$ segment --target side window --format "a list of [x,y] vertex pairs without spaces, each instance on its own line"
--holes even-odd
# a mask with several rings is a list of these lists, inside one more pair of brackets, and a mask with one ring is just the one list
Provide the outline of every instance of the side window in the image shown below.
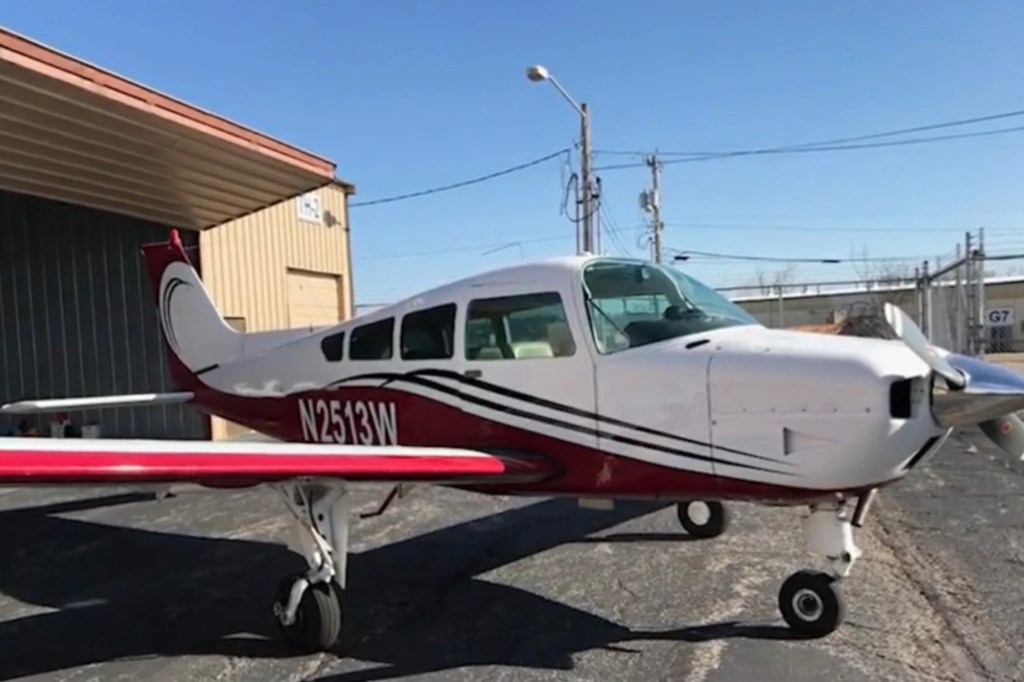
[[393,357],[393,344],[394,318],[388,318],[358,327],[352,331],[350,340],[349,355],[349,360],[387,360]]
[[574,356],[576,349],[561,298],[555,291],[524,295],[472,300],[468,307],[466,329],[466,358],[475,360],[518,359]]
[[340,332],[324,337],[321,341],[321,350],[325,360],[332,363],[339,362],[343,359],[345,332]]
[[401,325],[401,356],[403,360],[449,359],[453,357],[456,304],[447,304],[424,310],[413,312],[404,316]]

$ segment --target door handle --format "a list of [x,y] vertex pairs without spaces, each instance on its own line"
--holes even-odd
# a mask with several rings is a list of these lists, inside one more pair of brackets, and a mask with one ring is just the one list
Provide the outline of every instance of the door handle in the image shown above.
[[469,369],[464,372],[465,376],[472,378],[477,378],[482,377],[482,370],[478,369]]

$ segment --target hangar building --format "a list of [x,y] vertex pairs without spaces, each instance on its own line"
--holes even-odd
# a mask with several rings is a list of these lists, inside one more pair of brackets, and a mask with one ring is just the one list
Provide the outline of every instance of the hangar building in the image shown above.
[[[347,201],[355,187],[335,177],[335,163],[242,126],[6,30],[0,28],[0,403],[27,398],[172,391],[153,298],[139,249],[143,243],[167,239],[170,227],[178,228],[189,254],[229,323],[249,331],[330,324],[353,316],[353,301]],[[71,415],[75,424],[97,424],[103,437],[225,438],[237,428],[180,405],[110,410]],[[0,416],[0,436],[16,427],[15,420]],[[45,430],[51,414],[36,422]]]

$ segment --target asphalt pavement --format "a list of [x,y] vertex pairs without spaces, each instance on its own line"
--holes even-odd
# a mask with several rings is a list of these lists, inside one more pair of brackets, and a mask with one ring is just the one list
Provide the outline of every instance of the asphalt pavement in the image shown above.
[[[775,609],[777,589],[789,572],[814,565],[802,549],[798,510],[736,505],[732,531],[715,541],[693,541],[680,529],[670,506],[631,502],[609,511],[583,510],[570,500],[494,498],[444,489],[418,488],[381,516],[353,526],[349,584],[350,656],[294,656],[278,643],[269,606],[278,581],[303,563],[282,544],[287,518],[277,499],[267,491],[181,496],[160,502],[119,489],[52,490],[22,489],[0,493],[0,680],[168,680],[369,682],[375,680],[550,680],[731,682],[1024,680],[1020,653],[1024,639],[1024,465],[1008,461],[974,432],[953,437],[923,469],[880,496],[858,541],[865,553],[844,586],[850,609],[846,626],[826,639],[794,640]],[[387,488],[368,485],[358,490],[358,510],[376,507]]]

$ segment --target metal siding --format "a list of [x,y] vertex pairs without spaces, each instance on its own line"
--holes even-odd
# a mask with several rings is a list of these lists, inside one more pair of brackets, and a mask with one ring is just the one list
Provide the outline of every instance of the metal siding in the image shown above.
[[315,190],[320,195],[325,224],[319,225],[299,221],[297,214],[298,199],[289,200],[202,233],[199,246],[204,258],[203,279],[224,316],[246,317],[249,331],[261,331],[288,327],[288,296],[287,269],[292,268],[310,272],[342,276],[342,312],[346,319],[352,315],[351,279],[348,270],[348,232],[345,220],[347,199],[343,189],[334,185]]
[[[223,316],[245,318],[248,332],[288,328],[288,268],[339,276],[341,281],[341,310],[344,320],[352,316],[353,307],[348,248],[347,195],[342,187],[330,185],[314,191],[320,196],[323,221],[321,225],[299,221],[297,197],[201,233],[199,243],[204,265],[202,278]],[[227,432],[224,421],[215,418],[211,423],[213,438],[224,438]]]
[[[167,227],[90,209],[29,196],[0,192],[0,318],[3,322],[0,363],[0,401],[34,397],[54,397],[172,390],[154,299],[139,248],[145,242],[167,239]],[[206,438],[206,417],[184,406],[95,411],[70,415],[76,426],[93,420],[101,424],[102,436]],[[184,232],[183,241],[195,251],[196,233]],[[34,422],[42,427],[53,415],[40,415]]]
[[309,326],[316,327],[335,324],[344,318],[340,286],[340,278],[334,275],[326,275],[319,273],[310,273],[298,270],[291,269],[287,272],[288,294],[288,316],[291,327]]

